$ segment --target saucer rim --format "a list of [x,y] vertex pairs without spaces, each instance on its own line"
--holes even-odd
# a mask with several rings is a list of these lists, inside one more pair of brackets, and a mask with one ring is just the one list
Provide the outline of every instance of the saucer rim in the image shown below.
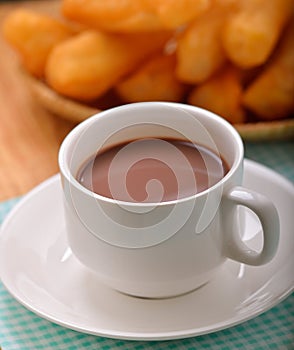
[[[94,329],[96,327],[86,327],[80,326],[76,323],[65,321],[51,315],[47,312],[25,301],[6,284],[0,273],[0,280],[7,291],[22,305],[40,317],[54,323],[62,326],[82,333],[114,339],[135,340],[163,340],[182,339],[212,333],[229,328],[233,327],[239,324],[247,321],[260,315],[272,308],[287,298],[294,290],[294,286],[287,287],[283,292],[278,295],[260,309],[248,313],[245,317],[241,315],[234,315],[220,322],[214,323],[204,327],[198,328],[193,328],[180,330],[153,332],[116,331],[115,329],[102,329],[100,326],[98,331]],[[5,218],[0,228],[0,233],[4,232],[6,227],[10,222],[18,211],[38,193],[48,186],[51,186],[60,179],[60,175],[56,174],[44,181],[33,189],[19,201]],[[291,181],[275,171],[257,162],[246,159],[244,161],[245,170],[250,171],[250,168],[254,168],[255,171],[260,170],[265,171],[270,177],[274,176],[279,182],[279,186],[286,186],[291,192],[288,196],[294,196],[294,187]]]

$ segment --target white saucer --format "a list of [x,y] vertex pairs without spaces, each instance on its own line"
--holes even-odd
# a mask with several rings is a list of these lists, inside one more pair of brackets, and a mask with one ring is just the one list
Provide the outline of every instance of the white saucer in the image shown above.
[[[281,240],[278,252],[273,261],[263,267],[249,267],[231,261],[227,261],[218,277],[200,289],[184,296],[163,300],[146,300],[123,295],[101,284],[94,275],[79,263],[71,253],[66,241],[63,214],[61,190],[59,176],[54,176],[37,187],[20,201],[4,222],[0,236],[0,274],[2,282],[8,290],[19,302],[38,315],[63,326],[86,333],[114,338],[149,340],[159,340],[189,337],[212,332],[232,326],[254,317],[274,306],[290,294],[294,286],[294,236],[293,232],[294,222],[293,208],[294,204],[294,187],[290,182],[271,170],[251,161],[246,160],[244,185],[265,194],[274,201],[278,209],[281,221]],[[259,226],[254,216],[246,211],[246,238],[252,246],[257,247],[260,243],[258,237]]]

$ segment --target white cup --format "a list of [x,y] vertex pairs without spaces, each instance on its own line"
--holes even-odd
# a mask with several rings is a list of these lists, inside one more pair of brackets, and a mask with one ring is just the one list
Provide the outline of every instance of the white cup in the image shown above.
[[[272,203],[262,195],[242,187],[243,163],[244,154],[242,140],[234,128],[223,119],[205,110],[196,107],[175,103],[147,102],[127,105],[104,111],[82,122],[67,135],[60,149],[59,160],[63,189],[68,241],[73,252],[80,262],[95,272],[102,282],[119,291],[135,296],[151,298],[161,298],[174,296],[189,292],[205,284],[213,278],[227,258],[251,265],[262,265],[271,260],[277,250],[279,238],[279,220],[277,211]],[[221,154],[229,166],[229,172],[216,184],[204,191],[187,197],[159,203],[127,202],[104,197],[85,188],[76,178],[81,165],[98,151],[113,145],[147,137],[188,139]],[[244,206],[252,210],[258,217],[262,227],[263,246],[260,252],[253,251],[242,240],[242,221],[236,214],[238,206]]]

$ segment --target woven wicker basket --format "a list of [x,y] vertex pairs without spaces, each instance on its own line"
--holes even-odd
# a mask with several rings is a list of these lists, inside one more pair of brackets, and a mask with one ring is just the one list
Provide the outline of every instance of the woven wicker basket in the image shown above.
[[[97,108],[91,107],[62,96],[57,93],[41,81],[25,73],[24,74],[31,91],[40,104],[44,106],[48,110],[58,116],[78,123],[95,114],[101,111]],[[294,139],[294,118],[287,119],[268,122],[247,123],[234,125],[237,130],[240,134],[243,140],[250,141],[282,140]]]

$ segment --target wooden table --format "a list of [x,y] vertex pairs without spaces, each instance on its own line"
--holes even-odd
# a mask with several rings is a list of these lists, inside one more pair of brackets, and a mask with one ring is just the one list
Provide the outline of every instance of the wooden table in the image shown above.
[[[9,47],[0,34],[0,201],[23,194],[45,179],[52,175],[58,171],[57,157],[60,144],[64,137],[74,125],[70,122],[61,119],[47,111],[34,100],[27,89],[26,83],[19,70],[18,59],[12,49]],[[33,8],[42,11],[50,11],[56,5],[55,1],[50,0],[46,1],[24,1],[0,2],[0,28],[3,20],[8,13],[19,6]]]

